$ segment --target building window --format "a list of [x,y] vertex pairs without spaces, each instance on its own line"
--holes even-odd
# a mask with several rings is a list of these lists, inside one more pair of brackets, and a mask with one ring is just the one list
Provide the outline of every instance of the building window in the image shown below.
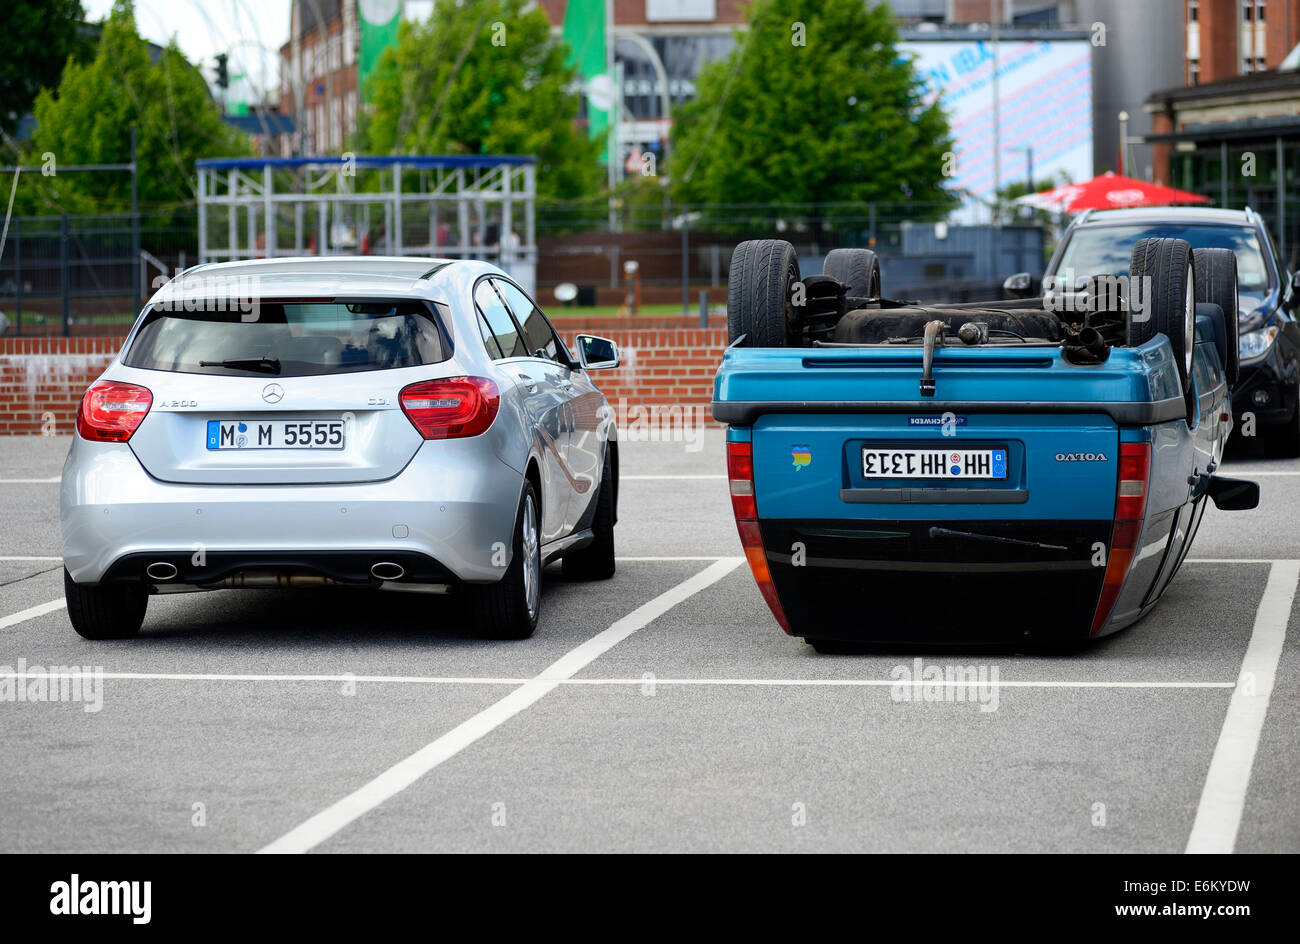
[[1199,84],[1199,72],[1200,74],[1199,60],[1190,60],[1188,64],[1188,81],[1190,86],[1195,86]]
[[1194,23],[1198,22],[1199,8],[1199,0],[1188,0],[1188,23]]

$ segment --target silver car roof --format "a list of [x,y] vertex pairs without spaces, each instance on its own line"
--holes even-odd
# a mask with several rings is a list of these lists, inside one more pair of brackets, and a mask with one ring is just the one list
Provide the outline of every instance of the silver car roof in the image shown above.
[[396,295],[443,298],[452,287],[459,287],[483,274],[505,275],[501,269],[487,262],[429,257],[342,256],[312,256],[211,263],[191,267],[159,288],[149,302],[154,303],[212,294],[251,293],[261,297],[310,297],[330,294],[391,296]]

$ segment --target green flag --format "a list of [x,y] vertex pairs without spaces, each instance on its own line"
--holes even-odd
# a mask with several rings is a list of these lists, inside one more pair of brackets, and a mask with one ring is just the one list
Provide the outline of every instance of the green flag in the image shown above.
[[563,37],[571,48],[570,64],[576,66],[584,81],[590,137],[595,138],[606,137],[614,109],[615,99],[614,83],[608,69],[607,46],[606,0],[568,0],[563,26]]
[[367,80],[384,50],[397,42],[402,8],[401,0],[359,0],[360,24],[360,43],[358,69],[358,84],[361,100],[366,101]]

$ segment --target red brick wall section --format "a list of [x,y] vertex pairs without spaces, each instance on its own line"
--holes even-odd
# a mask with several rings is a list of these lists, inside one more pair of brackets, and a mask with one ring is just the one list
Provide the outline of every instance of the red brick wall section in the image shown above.
[[[611,338],[620,346],[622,365],[617,369],[593,373],[593,379],[611,404],[618,410],[622,398],[628,407],[641,406],[708,405],[712,400],[713,379],[726,344],[726,328],[704,328],[593,329],[591,333]],[[566,343],[575,348],[574,336],[579,332],[561,324]]]
[[[618,369],[595,373],[595,381],[617,412],[639,407],[706,406],[711,402],[713,378],[726,343],[726,328],[648,327],[574,326],[561,323],[560,330],[572,348],[576,334],[585,330],[613,339],[620,346],[623,362]],[[81,395],[108,365],[122,344],[122,338],[56,338],[0,338],[0,434],[40,434],[44,423],[52,418],[56,434],[71,433]]]
[[35,337],[31,338],[0,338],[0,434],[39,434],[43,431],[54,434],[70,434],[74,428],[76,411],[84,391],[104,370],[120,348],[123,338]]

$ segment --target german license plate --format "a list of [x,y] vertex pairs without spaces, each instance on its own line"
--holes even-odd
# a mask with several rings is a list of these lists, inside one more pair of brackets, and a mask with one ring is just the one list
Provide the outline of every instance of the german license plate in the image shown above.
[[209,420],[206,431],[206,449],[212,450],[271,449],[305,449],[342,450],[345,444],[344,422],[340,420],[290,421],[279,420],[269,421],[238,420],[230,421]]
[[1002,448],[966,449],[902,448],[865,445],[862,450],[862,475],[868,479],[947,479],[952,480],[1005,479],[1007,475],[1007,450]]

